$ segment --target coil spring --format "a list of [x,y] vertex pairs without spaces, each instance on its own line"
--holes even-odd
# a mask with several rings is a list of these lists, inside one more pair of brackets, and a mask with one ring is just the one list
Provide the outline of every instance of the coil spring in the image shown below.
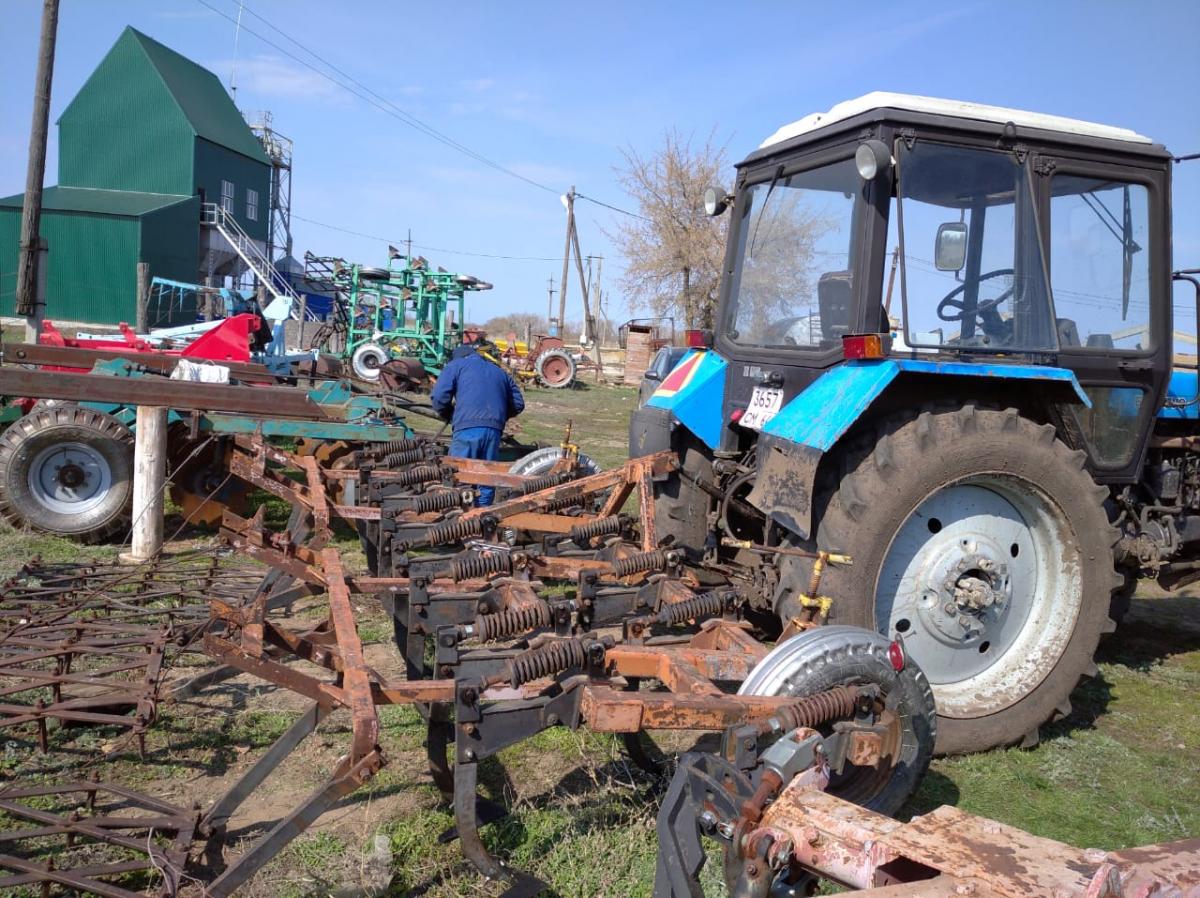
[[575,525],[570,528],[569,535],[571,541],[581,546],[589,540],[596,537],[619,533],[623,527],[623,522],[618,514]]
[[412,505],[416,512],[422,513],[463,507],[468,501],[464,498],[464,492],[460,490],[439,490],[418,496]]
[[454,580],[462,580],[482,578],[491,574],[504,573],[511,573],[512,568],[511,557],[505,553],[490,553],[469,555],[455,559],[449,567],[449,576]]
[[583,500],[582,495],[578,491],[574,491],[567,494],[548,499],[543,501],[542,506],[543,510],[548,511],[553,511],[565,509],[581,504]]
[[553,621],[552,607],[544,601],[539,603],[521,608],[497,613],[477,616],[475,623],[476,630],[481,641],[489,641],[526,633],[533,630],[549,627]]
[[550,676],[575,667],[583,667],[587,659],[587,649],[582,639],[576,638],[568,638],[555,640],[541,647],[527,651],[515,656],[507,661],[504,668],[505,679],[515,687],[539,678]]
[[438,466],[422,465],[398,473],[398,475],[392,482],[402,486],[409,486],[441,479],[443,470]]
[[413,448],[391,452],[382,457],[380,465],[386,468],[396,467],[414,463],[424,461],[426,457],[425,449],[422,446]]
[[381,457],[396,453],[403,452],[423,447],[427,441],[423,438],[417,437],[389,441],[371,446],[366,453],[372,457]]
[[477,516],[468,518],[461,517],[429,528],[422,541],[431,546],[457,541],[481,534],[484,520],[483,516]]
[[786,730],[804,727],[811,728],[827,722],[852,715],[857,701],[857,690],[843,686],[837,686],[826,691],[802,698],[778,709],[775,715]]
[[725,602],[724,596],[717,592],[710,592],[677,602],[664,605],[659,612],[659,618],[663,623],[675,624],[719,614],[724,610]]
[[531,478],[520,485],[520,493],[524,495],[555,487],[573,478],[568,474],[562,473],[549,474]]
[[661,570],[667,566],[667,553],[661,549],[638,553],[613,561],[612,565],[614,572],[618,577],[622,577],[645,571]]

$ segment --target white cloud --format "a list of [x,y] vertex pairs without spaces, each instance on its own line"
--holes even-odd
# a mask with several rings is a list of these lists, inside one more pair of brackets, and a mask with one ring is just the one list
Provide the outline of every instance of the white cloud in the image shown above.
[[[316,72],[280,57],[266,54],[260,54],[236,60],[236,82],[239,90],[258,98],[271,98],[325,100],[343,99],[348,95],[341,88]],[[213,64],[209,67],[226,81],[233,65],[233,60],[225,59]]]
[[479,78],[475,79],[469,79],[461,81],[461,85],[465,90],[478,93],[490,90],[495,84],[494,80],[489,78]]

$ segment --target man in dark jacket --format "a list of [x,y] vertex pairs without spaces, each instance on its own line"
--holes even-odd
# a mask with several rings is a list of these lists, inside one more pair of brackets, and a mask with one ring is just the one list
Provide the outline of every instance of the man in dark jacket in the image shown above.
[[[448,454],[454,457],[494,460],[498,457],[500,440],[506,420],[523,412],[525,404],[521,391],[511,376],[499,365],[489,360],[479,353],[477,344],[465,344],[454,351],[452,360],[446,365],[433,388],[431,399],[434,410],[444,419],[451,422],[453,435]],[[494,488],[480,487],[478,504],[484,506],[492,504]]]

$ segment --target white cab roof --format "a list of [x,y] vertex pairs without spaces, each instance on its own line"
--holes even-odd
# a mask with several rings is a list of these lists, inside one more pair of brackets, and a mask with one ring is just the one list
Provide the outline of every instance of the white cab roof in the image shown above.
[[1019,126],[1093,137],[1150,144],[1152,140],[1131,130],[1052,115],[961,101],[879,91],[836,104],[827,112],[810,114],[779,129],[760,145],[762,149],[834,123],[877,108],[893,108],[1004,124],[1010,121]]

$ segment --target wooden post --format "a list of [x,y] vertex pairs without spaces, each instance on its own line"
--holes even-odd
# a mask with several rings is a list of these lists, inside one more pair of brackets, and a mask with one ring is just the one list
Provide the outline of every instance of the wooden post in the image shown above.
[[25,342],[36,344],[40,338],[42,324],[45,318],[46,304],[46,292],[48,265],[48,244],[44,238],[38,238],[38,248],[36,270],[37,279],[32,313],[26,317]]
[[149,266],[147,262],[137,262],[137,300],[135,329],[138,334],[145,334],[149,332],[149,309],[150,289]]
[[575,195],[575,188],[573,184],[570,191],[562,197],[567,211],[567,224],[562,273],[559,289],[559,306],[557,322],[557,328],[552,330],[552,334],[561,337],[565,340],[565,312],[567,289],[569,274],[569,263],[572,246],[572,235],[574,231],[574,214],[573,207]]
[[138,406],[136,417],[134,465],[132,551],[122,556],[122,560],[139,563],[149,560],[161,550],[164,542],[164,503],[167,445],[167,408]]
[[603,368],[602,353],[598,338],[595,332],[595,321],[591,311],[587,286],[584,274],[582,258],[576,229],[572,203],[572,208],[569,227],[569,234],[570,244],[573,248],[581,290],[584,319],[584,331],[586,336],[591,336],[593,340],[596,369],[595,379],[598,384],[602,380]]
[[33,320],[38,314],[37,295],[40,287],[39,260],[44,258],[41,253],[40,224],[50,101],[58,18],[59,0],[44,0],[29,147],[26,186],[23,198],[15,302],[16,313],[27,318],[27,330],[40,330],[40,321]]

